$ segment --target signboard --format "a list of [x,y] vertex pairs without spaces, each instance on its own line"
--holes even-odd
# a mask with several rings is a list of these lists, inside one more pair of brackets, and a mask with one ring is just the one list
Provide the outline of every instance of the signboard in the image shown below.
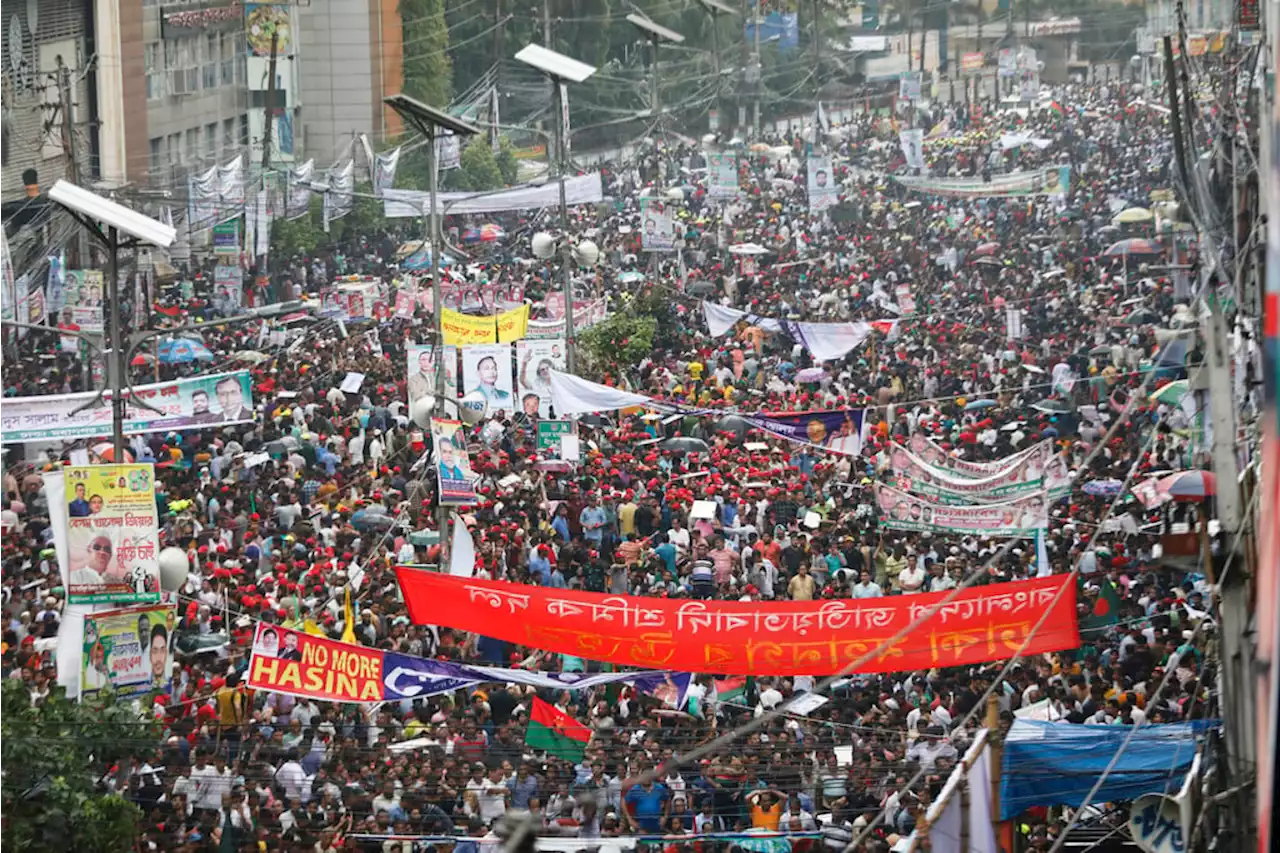
[[173,659],[171,640],[176,621],[175,607],[169,605],[102,611],[84,616],[83,654],[81,676],[81,700],[93,704],[109,689],[113,691],[116,701],[141,697],[153,692],[171,694]]
[[552,448],[559,448],[560,438],[565,435],[571,435],[573,431],[573,422],[565,420],[543,420],[538,422],[537,429],[537,449],[541,451]]
[[916,101],[920,100],[922,89],[922,74],[918,71],[908,71],[902,73],[899,79],[899,92],[898,97],[903,100]]
[[232,220],[212,226],[213,238],[213,255],[227,257],[238,257],[240,251],[239,220]]
[[67,509],[68,602],[72,604],[125,603],[160,603],[158,555],[158,513],[154,489],[154,471],[151,463],[94,466],[70,466],[65,469]]
[[675,223],[671,207],[661,199],[653,198],[641,199],[642,227],[642,250],[647,251],[673,251],[675,239]]
[[[252,388],[248,370],[135,386],[133,398],[142,399],[164,413],[133,405],[126,405],[124,432],[128,435],[208,427],[253,421]],[[20,443],[75,440],[110,436],[112,432],[111,396],[109,392],[95,403],[96,392],[7,399],[0,411],[0,421],[6,442]]]
[[242,25],[244,10],[239,2],[229,3],[207,3],[190,6],[163,6],[160,13],[161,31],[161,38],[166,41],[189,36],[197,36],[203,33],[236,30]]
[[985,65],[985,55],[981,52],[967,52],[961,54],[960,63],[962,73],[976,73],[981,72]]
[[446,505],[468,505],[476,502],[476,494],[474,484],[475,476],[470,465],[465,434],[465,426],[459,421],[432,418],[431,429],[439,486],[440,503]]

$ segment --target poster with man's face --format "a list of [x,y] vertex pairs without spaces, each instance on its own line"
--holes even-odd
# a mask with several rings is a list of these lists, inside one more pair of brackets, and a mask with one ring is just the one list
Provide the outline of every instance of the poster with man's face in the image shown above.
[[810,212],[819,213],[835,205],[838,201],[838,189],[831,175],[832,166],[830,158],[826,156],[816,155],[807,158],[807,178],[806,182]]
[[641,243],[643,251],[675,251],[675,225],[673,208],[661,199],[649,198],[641,200]]
[[[411,344],[406,347],[407,357],[407,396],[410,403],[427,396],[434,396],[437,385],[434,346],[425,344]],[[458,399],[457,364],[457,346],[445,346],[444,351],[444,399]]]

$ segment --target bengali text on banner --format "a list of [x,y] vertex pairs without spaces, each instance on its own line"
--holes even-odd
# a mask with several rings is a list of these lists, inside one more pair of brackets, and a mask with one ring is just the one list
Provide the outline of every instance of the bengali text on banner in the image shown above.
[[[1047,489],[1051,499],[1070,493],[1071,472],[1062,456],[1052,453],[1052,445],[1042,442],[1026,454],[1020,454],[1006,469],[982,478],[975,478],[959,474],[945,467],[931,465],[902,445],[893,446],[890,456],[892,468],[896,476],[895,486],[901,490],[930,497],[943,504],[962,504],[1004,501],[1036,494]],[[941,461],[944,465],[955,457],[947,457]]]
[[933,499],[906,493],[881,483],[875,483],[875,496],[880,515],[880,523],[890,529],[925,532],[940,532],[991,537],[1009,537],[1034,538],[1036,531],[1046,529],[1048,525],[1048,499],[1044,492],[998,503],[963,505],[947,505],[936,503]]
[[[125,435],[211,427],[253,421],[252,390],[248,370],[139,386],[134,388],[130,398],[143,400],[161,412],[134,405],[127,406],[124,424]],[[5,442],[22,443],[109,437],[112,433],[111,394],[107,392],[95,403],[95,392],[6,399],[0,415]]]
[[[456,577],[400,566],[396,572],[414,624],[440,624],[536,648],[621,665],[722,674],[777,675],[829,675],[870,654],[857,672],[886,672],[972,664],[1005,659],[1019,651],[1031,655],[1078,646],[1074,585],[1065,577],[1050,577],[964,590],[904,637],[890,643],[893,637],[945,598],[945,592],[877,599],[771,603],[687,601],[597,594]],[[1049,612],[1038,631],[1031,630]]]

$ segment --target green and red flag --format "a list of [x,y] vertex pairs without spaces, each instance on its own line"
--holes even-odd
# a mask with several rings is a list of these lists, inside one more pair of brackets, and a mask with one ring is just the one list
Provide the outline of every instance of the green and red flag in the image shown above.
[[714,680],[715,696],[717,702],[737,704],[745,704],[747,699],[747,676],[733,676]]
[[1097,632],[1117,624],[1119,620],[1120,600],[1117,590],[1110,580],[1104,577],[1095,582],[1100,589],[1095,599],[1083,594],[1080,598],[1090,610],[1079,619],[1080,632]]
[[525,742],[530,747],[578,764],[582,761],[592,733],[591,729],[549,703],[533,697],[530,718],[526,733]]

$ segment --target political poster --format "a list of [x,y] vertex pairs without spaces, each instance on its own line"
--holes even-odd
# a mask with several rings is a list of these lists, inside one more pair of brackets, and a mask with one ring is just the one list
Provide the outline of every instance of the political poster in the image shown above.
[[446,345],[465,346],[475,344],[491,344],[497,341],[496,319],[491,315],[477,316],[465,314],[441,307],[441,327]]
[[895,446],[890,454],[890,462],[896,477],[895,486],[902,490],[929,497],[941,503],[962,504],[1002,501],[1039,494],[1048,489],[1051,497],[1055,498],[1070,491],[1070,470],[1060,455],[1052,453],[1050,445],[1040,444],[1035,451],[1021,456],[1007,468],[983,478],[966,477],[930,464],[903,446]]
[[900,100],[917,101],[921,100],[922,85],[922,74],[918,71],[908,71],[902,73],[899,78],[899,91],[898,96]]
[[[434,346],[425,344],[410,344],[406,346],[407,358],[407,396],[410,404],[427,396],[434,396],[437,385],[435,371]],[[447,345],[444,349],[444,399],[453,400],[458,399],[457,368],[457,347]]]
[[911,190],[931,195],[969,199],[1048,195],[1063,195],[1069,186],[1070,166],[1056,166],[1041,169],[990,176],[989,180],[982,177],[937,178],[933,177],[894,176],[894,180]]
[[223,310],[230,311],[240,308],[243,303],[243,270],[237,265],[221,264],[214,267],[214,303]]
[[440,503],[444,505],[468,505],[476,502],[476,494],[474,484],[475,476],[470,465],[466,440],[465,427],[461,421],[432,418],[431,431],[439,485]]
[[916,312],[917,306],[909,283],[902,283],[895,286],[894,290],[896,303],[902,315],[910,315]]
[[240,253],[240,236],[238,219],[214,225],[212,231],[212,238],[213,254],[220,257],[238,257]]
[[516,377],[520,409],[528,416],[545,418],[550,416],[551,398],[551,370],[566,371],[566,348],[563,337],[549,340],[521,340],[516,345]]
[[480,394],[485,399],[487,415],[493,416],[500,410],[512,415],[515,410],[515,397],[512,376],[512,347],[507,344],[493,344],[462,347],[462,397],[474,394]]
[[907,167],[915,169],[924,170],[926,165],[923,152],[924,132],[920,127],[901,131],[900,136],[900,145]]
[[668,203],[659,198],[646,198],[641,200],[641,217],[642,221],[641,242],[643,251],[675,251],[675,230],[674,211]]
[[736,159],[735,155],[723,152],[712,152],[707,154],[707,197],[712,200],[721,200],[737,198],[740,191]]
[[[238,371],[137,386],[126,405],[124,432],[128,435],[209,427],[254,421],[252,388],[249,371]],[[6,442],[21,443],[74,440],[111,436],[113,429],[110,392],[97,399],[95,391],[69,394],[7,399],[0,411],[0,422]],[[160,412],[129,403],[136,399],[145,401]]]
[[353,703],[379,702],[383,700],[383,653],[376,649],[328,639],[259,622],[255,634],[247,681],[248,688],[336,702]]
[[63,318],[79,327],[80,332],[93,333],[100,333],[104,330],[103,309],[105,302],[105,280],[103,272],[99,270],[68,270],[65,274],[65,282],[63,290]]
[[1001,78],[1010,78],[1016,76],[1018,65],[1018,60],[1016,50],[1012,48],[1000,48],[997,53],[997,60],[998,76]]
[[998,503],[970,505],[943,505],[925,497],[910,494],[878,482],[875,486],[875,496],[882,526],[891,529],[921,532],[947,533],[991,537],[1033,538],[1036,530],[1046,529],[1048,524],[1048,502],[1044,493]]
[[838,203],[838,186],[832,173],[831,161],[829,157],[816,155],[807,157],[807,190],[810,213],[822,212]]
[[971,74],[981,73],[985,65],[985,55],[980,51],[976,52],[966,52],[961,54],[960,65],[962,73]]
[[64,469],[67,509],[68,603],[74,604],[124,603],[141,604],[160,603],[158,555],[158,513],[154,489],[154,470],[150,463],[94,466],[70,466]]
[[104,699],[107,690],[113,691],[115,701],[137,698],[153,692],[171,694],[173,661],[172,641],[176,620],[176,608],[170,604],[94,612],[85,615],[80,700],[93,705]]

